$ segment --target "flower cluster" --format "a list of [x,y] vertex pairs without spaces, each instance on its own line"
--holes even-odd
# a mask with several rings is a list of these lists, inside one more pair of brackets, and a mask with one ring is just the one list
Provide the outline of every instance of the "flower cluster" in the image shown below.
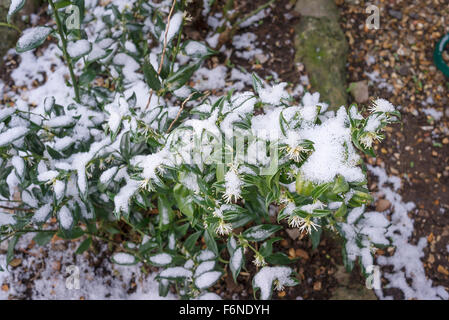
[[[363,208],[371,199],[366,184],[366,175],[359,152],[373,155],[372,145],[383,138],[381,131],[388,124],[398,119],[399,115],[391,104],[381,99],[374,102],[366,119],[355,106],[328,111],[328,105],[319,101],[319,94],[306,93],[301,101],[295,101],[288,93],[286,83],[269,84],[253,74],[254,91],[230,92],[224,96],[213,96],[189,87],[189,79],[208,57],[217,53],[203,43],[183,39],[182,28],[187,19],[185,1],[175,1],[169,8],[166,2],[136,2],[120,8],[113,2],[104,7],[88,8],[95,15],[83,22],[84,32],[66,30],[58,24],[34,28],[24,33],[17,46],[18,53],[39,47],[50,34],[57,39],[60,46],[50,45],[51,50],[64,58],[71,72],[72,87],[63,88],[32,109],[19,107],[0,109],[1,202],[21,204],[11,208],[15,213],[4,218],[0,215],[1,241],[9,239],[15,231],[28,232],[50,231],[64,239],[91,239],[78,252],[88,249],[92,239],[107,239],[126,224],[131,234],[124,235],[129,241],[114,261],[125,264],[144,262],[163,268],[158,276],[161,294],[166,294],[170,285],[176,283],[180,295],[190,298],[201,294],[219,280],[225,267],[236,280],[242,269],[246,269],[246,256],[252,254],[254,266],[261,269],[254,279],[255,288],[261,288],[261,298],[271,296],[265,289],[274,285],[278,290],[297,283],[292,268],[285,266],[295,262],[281,252],[274,252],[273,243],[281,239],[272,237],[283,228],[282,220],[312,238],[314,245],[318,244],[322,229],[338,230],[340,224],[347,222],[347,213],[355,208]],[[47,224],[52,216],[60,224],[54,229]],[[57,22],[64,11],[53,6]],[[18,101],[17,105],[26,105],[26,101]]]

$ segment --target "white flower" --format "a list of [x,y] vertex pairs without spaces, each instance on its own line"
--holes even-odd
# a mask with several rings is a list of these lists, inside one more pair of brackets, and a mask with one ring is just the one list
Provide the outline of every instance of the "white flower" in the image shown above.
[[101,170],[107,169],[106,168],[106,167],[103,159],[100,159],[99,168]]
[[294,168],[290,168],[290,169],[287,173],[287,177],[290,179],[296,179],[297,176],[299,172],[299,169],[295,167]]
[[139,182],[139,188],[144,190],[151,191],[151,186],[150,179],[145,179],[140,181]]
[[229,223],[225,223],[224,220],[220,220],[218,227],[215,230],[216,233],[223,236],[223,235],[227,235],[231,233],[233,229],[232,230],[232,225]]
[[296,215],[294,215],[290,217],[288,222],[291,227],[296,228],[300,228],[303,223],[302,220],[305,220],[301,217]]
[[373,132],[367,132],[361,136],[359,140],[360,143],[366,147],[364,148],[371,148],[373,144],[374,141],[380,141],[381,139],[381,138],[377,133]]
[[294,132],[295,131],[291,131],[287,133],[287,136],[285,140],[286,146],[283,148],[286,150],[288,158],[295,161],[295,162],[299,162],[303,160],[305,155],[301,154],[308,150],[304,147],[300,145],[301,139],[298,133]]
[[295,162],[299,162],[305,159],[303,153],[307,150],[302,146],[298,145],[294,147],[286,146],[285,149],[286,149],[288,158],[295,161]]
[[257,267],[262,267],[266,265],[267,263],[266,264],[264,257],[260,254],[258,253],[257,252],[253,261],[253,264]]
[[312,230],[312,227],[316,232],[318,227],[320,227],[321,226],[313,222],[311,217],[309,217],[303,218],[297,215],[294,215],[289,218],[289,224],[291,227],[298,228],[302,232],[307,231],[308,234],[311,234]]
[[275,290],[279,291],[283,291],[284,289],[284,283],[280,281],[278,280],[280,279],[276,279],[274,282]]
[[298,229],[302,232],[307,231],[308,234],[311,234],[312,232],[312,227],[316,232],[317,230],[317,228],[321,226],[317,224],[316,224],[312,221],[310,217],[303,219],[303,223],[302,226]]
[[286,190],[282,190],[279,198],[279,204],[282,204],[287,205],[293,202],[287,195],[288,194],[284,191]]

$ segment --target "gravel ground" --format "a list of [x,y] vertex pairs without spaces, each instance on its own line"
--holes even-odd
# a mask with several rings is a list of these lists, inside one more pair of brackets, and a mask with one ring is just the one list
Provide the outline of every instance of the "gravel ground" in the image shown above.
[[[402,124],[389,129],[386,133],[386,141],[379,146],[376,159],[370,159],[371,163],[385,168],[388,174],[400,176],[402,180],[401,194],[406,201],[412,201],[418,206],[411,217],[415,222],[414,241],[426,236],[428,243],[423,261],[427,276],[432,280],[434,285],[441,285],[449,289],[449,255],[448,251],[449,233],[449,81],[433,64],[433,51],[437,41],[449,31],[449,0],[429,0],[409,1],[394,0],[373,2],[380,7],[380,30],[368,30],[365,26],[367,1],[336,1],[342,11],[341,25],[350,43],[350,52],[348,68],[348,82],[367,81],[370,100],[376,97],[388,98],[394,105],[401,106]],[[401,298],[401,293],[392,291],[396,298]],[[376,204],[380,206],[389,206],[384,202]]]

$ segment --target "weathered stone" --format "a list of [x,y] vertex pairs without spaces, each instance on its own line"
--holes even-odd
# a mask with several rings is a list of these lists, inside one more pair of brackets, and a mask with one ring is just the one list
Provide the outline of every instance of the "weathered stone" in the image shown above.
[[381,199],[377,201],[376,206],[376,211],[379,212],[383,212],[390,208],[391,204],[390,201],[389,201],[385,199]]
[[349,87],[351,95],[353,96],[354,100],[358,103],[364,103],[368,101],[369,99],[369,92],[368,85],[367,81],[358,81],[360,82],[355,82],[351,83]]
[[394,10],[390,9],[391,10],[388,10],[389,15],[392,16],[392,17],[397,19],[400,20],[402,19],[402,13],[399,11]]
[[303,16],[300,22],[296,27],[295,45],[296,49],[296,61],[304,64],[309,77],[312,89],[320,93],[322,101],[329,103],[331,108],[335,109],[347,104],[346,79],[346,67],[348,48],[347,40],[337,20],[330,19],[326,17],[319,18]]
[[334,0],[297,0],[295,10],[303,16],[314,17],[319,18],[326,17],[332,20],[338,20],[339,14],[338,9],[335,4]]
[[373,291],[368,289],[362,284],[351,281],[351,275],[346,271],[344,266],[339,266],[334,276],[338,282],[338,286],[332,294],[330,300],[379,300]]
[[255,57],[261,64],[263,64],[269,60],[269,57],[263,54],[256,54]]
[[[9,49],[14,47],[19,36],[19,33],[15,30],[8,27],[0,26],[0,57],[3,57]],[[12,19],[11,23],[19,28],[23,30],[26,26],[26,23],[22,19],[22,15],[28,15],[34,12],[39,5],[40,1],[34,0],[32,1],[26,1],[25,5]],[[10,0],[0,0],[0,22],[6,22],[6,19],[10,4]],[[0,66],[3,62],[3,59],[0,59]]]
[[373,291],[374,290],[370,290],[363,287],[357,288],[359,289],[344,287],[339,287],[334,291],[332,296],[329,300],[379,300]]
[[292,229],[286,229],[286,231],[289,236],[292,240],[296,240],[300,235],[300,232],[298,228],[294,228]]

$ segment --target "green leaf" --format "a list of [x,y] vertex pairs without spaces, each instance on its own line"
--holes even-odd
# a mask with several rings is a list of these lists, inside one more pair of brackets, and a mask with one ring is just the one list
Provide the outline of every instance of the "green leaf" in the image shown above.
[[311,196],[315,199],[319,198],[322,194],[328,190],[331,185],[331,183],[327,183],[320,185],[313,189]]
[[164,279],[160,279],[159,282],[159,296],[163,297],[167,296],[167,295],[169,291],[169,284],[170,284],[168,280]]
[[192,202],[192,199],[189,190],[182,185],[178,184],[174,187],[173,192],[177,207],[179,208],[182,213],[188,217],[190,221],[193,221],[194,209]]
[[131,109],[135,108],[137,101],[136,95],[134,91],[133,93],[127,100],[130,110]]
[[158,245],[155,241],[151,240],[149,240],[147,241],[139,247],[139,252],[142,253],[142,254],[152,250],[158,247]]
[[317,230],[316,231],[313,227],[310,236],[312,244],[312,249],[315,250],[318,246],[319,245],[322,231],[322,228],[317,228]]
[[214,237],[208,229],[204,231],[204,237],[206,245],[211,251],[215,253],[216,256],[220,255],[219,254],[217,244],[214,238]]
[[254,73],[252,73],[252,83],[254,91],[258,94],[260,90],[263,86],[263,81]]
[[79,78],[79,84],[85,86],[86,86],[95,79],[97,72],[92,68],[90,68],[83,72]]
[[199,231],[192,234],[188,237],[184,243],[184,246],[188,252],[192,252],[198,239],[201,235],[203,232],[204,231]]
[[187,83],[195,71],[199,68],[200,64],[198,63],[192,63],[187,65],[183,66],[166,80],[171,91],[177,90],[178,89]]
[[122,136],[120,143],[120,153],[123,159],[127,162],[128,162],[131,156],[130,147],[130,133],[129,131],[125,133]]
[[158,75],[156,71],[148,59],[145,59],[143,66],[143,71],[146,83],[147,83],[150,88],[156,91],[160,91],[161,85]]
[[270,255],[265,258],[268,263],[275,265],[287,265],[292,263],[296,261],[296,259],[290,259],[285,253],[281,252],[277,252],[275,253]]
[[34,238],[33,239],[38,245],[43,246],[44,246],[50,242],[55,233],[56,232],[38,232]]
[[345,203],[342,203],[342,204],[338,210],[336,210],[335,215],[336,218],[341,217],[342,217],[346,216],[347,210],[348,212],[347,207]]
[[79,246],[75,252],[77,254],[81,254],[87,250],[88,250],[92,243],[92,239],[93,238],[89,237],[83,241]]
[[278,237],[274,238],[273,238],[266,241],[262,244],[259,250],[259,253],[264,257],[266,257],[272,254],[273,248],[273,243],[274,243],[283,239],[284,238]]
[[332,192],[336,194],[340,193],[344,193],[348,191],[349,189],[349,185],[348,183],[343,176],[339,175],[335,178],[335,182],[334,185],[332,189]]
[[24,141],[28,149],[28,150],[32,151],[32,152],[42,156],[44,151],[45,151],[45,146],[42,142],[40,138],[34,133],[31,133],[26,136],[25,135]]
[[237,278],[240,272],[242,267],[244,266],[245,262],[244,252],[242,247],[237,247],[234,251],[229,261],[229,265],[234,281],[237,282]]
[[227,248],[230,256],[232,256],[234,252],[237,247],[237,242],[236,242],[234,237],[232,236],[231,235],[228,239],[227,244]]
[[6,265],[10,265],[8,264],[13,260],[14,254],[14,249],[20,237],[20,235],[16,235],[18,236],[15,236],[9,241],[8,246],[6,258]]
[[281,229],[282,229],[282,227],[278,225],[270,225],[266,224],[264,225],[260,225],[252,227],[243,232],[243,236],[246,240],[251,241],[262,241],[268,238],[273,234]]
[[160,220],[159,221],[159,226],[161,230],[162,231],[166,231],[173,220],[174,215],[171,206],[171,204],[164,195],[159,195],[158,200],[158,208]]
[[17,3],[18,2],[14,1],[15,3],[15,7],[13,7],[13,3],[11,2],[7,16],[7,22],[10,23],[11,23],[11,19],[14,14],[15,14],[24,7],[26,1],[25,0],[21,0],[21,1]]
[[353,270],[354,266],[354,261],[349,259],[346,249],[346,243],[345,243],[342,248],[342,250],[343,264],[346,269],[347,272],[351,272]]
[[22,35],[19,39],[16,45],[16,51],[19,53],[25,52],[36,48],[43,44],[52,31],[52,29],[48,27],[39,26],[31,28],[25,30]]
[[63,239],[65,239],[70,240],[79,238],[85,234],[83,230],[79,227],[74,227],[73,229],[69,230],[62,229],[62,228],[58,231],[57,236]]
[[61,0],[55,3],[55,5],[56,9],[60,9],[68,6],[72,3],[71,2],[70,0]]

